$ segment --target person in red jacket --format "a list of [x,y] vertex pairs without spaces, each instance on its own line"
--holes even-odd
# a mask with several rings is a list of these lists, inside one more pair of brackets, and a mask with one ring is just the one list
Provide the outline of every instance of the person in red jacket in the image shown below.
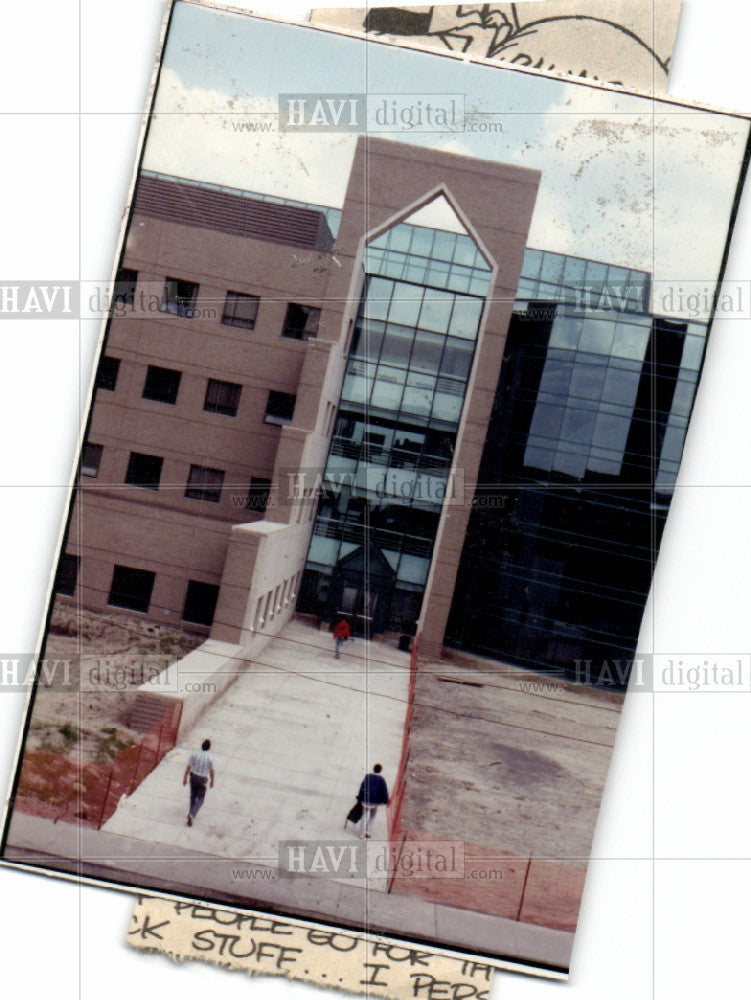
[[334,628],[333,633],[335,640],[335,658],[340,658],[341,649],[346,641],[349,639],[351,634],[349,624],[344,620],[340,620]]

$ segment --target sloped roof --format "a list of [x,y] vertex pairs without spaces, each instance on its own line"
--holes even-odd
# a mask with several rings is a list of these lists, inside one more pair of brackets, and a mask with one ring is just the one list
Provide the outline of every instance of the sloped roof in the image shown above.
[[134,213],[189,226],[217,231],[252,239],[309,249],[330,250],[334,241],[323,212],[291,205],[283,205],[212,189],[185,181],[174,181],[141,174],[137,184],[134,202]]

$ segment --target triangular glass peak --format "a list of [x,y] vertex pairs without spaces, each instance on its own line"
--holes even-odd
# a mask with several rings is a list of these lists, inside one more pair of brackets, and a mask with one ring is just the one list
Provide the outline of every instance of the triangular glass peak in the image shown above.
[[491,280],[492,267],[475,240],[446,196],[440,192],[435,197],[372,238],[365,247],[364,264],[365,274],[443,289],[448,292],[485,297]]
[[438,195],[435,199],[424,205],[402,220],[405,223],[417,226],[460,234],[470,235],[453,207],[444,195]]

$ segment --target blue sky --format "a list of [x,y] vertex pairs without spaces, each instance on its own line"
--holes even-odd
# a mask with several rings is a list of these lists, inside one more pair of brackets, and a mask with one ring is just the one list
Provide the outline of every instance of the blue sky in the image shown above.
[[[485,158],[498,159],[502,150],[521,141],[534,141],[543,126],[540,115],[562,100],[567,85],[559,81],[534,79],[534,88],[529,87],[530,78],[511,73],[498,73],[461,61],[380,44],[365,44],[341,36],[300,26],[250,19],[242,15],[223,14],[188,3],[177,3],[163,64],[176,73],[187,89],[215,90],[275,100],[279,92],[363,92],[378,93],[445,92],[466,94],[467,107],[517,116],[519,121],[504,122],[505,136],[462,133],[462,144],[470,154]],[[402,140],[430,144],[432,138],[422,133],[415,136],[400,134]]]
[[[530,234],[529,244],[651,270],[657,281],[711,282],[716,279],[748,128],[747,121],[490,66],[364,41],[302,26],[269,21],[181,2],[175,6],[164,57],[154,119],[145,151],[144,166],[164,172],[322,204],[341,205],[357,137],[352,133],[281,134],[275,127],[279,93],[463,93],[466,109],[502,122],[501,132],[412,133],[403,131],[382,134],[405,141],[542,170],[543,176]],[[246,121],[273,123],[269,133],[238,132],[237,124]]]

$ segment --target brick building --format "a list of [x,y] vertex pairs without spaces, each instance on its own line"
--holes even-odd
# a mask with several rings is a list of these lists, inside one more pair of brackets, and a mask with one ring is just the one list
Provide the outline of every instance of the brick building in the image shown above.
[[278,632],[297,609],[328,621],[344,613],[364,633],[422,633],[421,652],[437,656],[444,644],[546,668],[633,650],[694,395],[707,329],[649,314],[649,274],[526,248],[540,173],[384,140],[359,140],[342,209],[306,205],[143,172],[139,178],[81,460],[81,474],[56,588],[86,606],[123,608],[235,643]]

